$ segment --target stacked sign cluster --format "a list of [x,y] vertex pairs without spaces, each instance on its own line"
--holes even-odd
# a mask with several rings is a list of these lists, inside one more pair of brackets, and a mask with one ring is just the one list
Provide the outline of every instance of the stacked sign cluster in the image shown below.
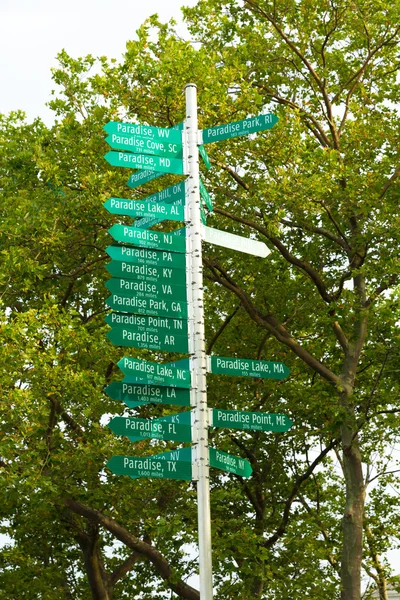
[[[105,249],[112,261],[106,266],[112,277],[106,284],[111,293],[106,303],[112,310],[105,319],[111,328],[107,335],[113,344],[123,347],[188,354],[189,350],[187,261],[186,257],[187,239],[185,227],[170,233],[149,229],[164,220],[185,222],[185,200],[187,196],[187,179],[140,200],[110,198],[103,204],[110,213],[134,218],[133,225],[116,224],[108,231],[116,242]],[[133,189],[167,173],[187,175],[184,158],[183,125],[168,129],[136,124],[110,122],[104,127],[108,134],[106,140],[114,150],[104,156],[111,165],[139,169],[129,177],[128,186]],[[126,377],[120,382],[113,382],[105,389],[108,395],[132,408],[151,403],[190,407],[191,372],[188,358],[173,363],[155,363],[125,355],[117,364]],[[191,447],[147,457],[115,456],[107,464],[112,472],[136,477],[159,477],[189,480],[193,478]],[[192,442],[191,410],[171,416],[154,419],[114,417],[108,425],[115,434],[126,436],[133,441],[148,438],[181,442]],[[292,423],[285,415],[209,409],[209,426],[246,430],[287,431]],[[290,373],[284,363],[213,356],[208,358],[208,372],[266,378],[282,379]],[[273,115],[261,115],[254,118],[199,131],[199,151],[208,169],[211,163],[203,144],[244,135],[272,127],[278,119]],[[206,216],[200,204],[203,241],[264,257],[269,253],[263,243],[206,227]],[[252,471],[248,461],[209,447],[209,465],[249,478]],[[197,182],[202,201],[209,211],[213,209],[212,201],[201,179]]]

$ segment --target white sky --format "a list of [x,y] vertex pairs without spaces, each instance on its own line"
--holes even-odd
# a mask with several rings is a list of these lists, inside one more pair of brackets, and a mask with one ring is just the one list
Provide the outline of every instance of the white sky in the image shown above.
[[136,30],[150,15],[157,13],[162,21],[167,21],[173,16],[177,21],[181,20],[181,5],[194,6],[197,0],[0,0],[0,113],[7,113],[13,110],[21,109],[26,112],[29,120],[39,115],[49,125],[52,121],[52,112],[44,105],[51,99],[50,92],[55,87],[51,79],[51,67],[57,66],[56,55],[64,48],[72,57],[79,57],[88,54],[120,59],[125,50],[126,41],[134,39]]

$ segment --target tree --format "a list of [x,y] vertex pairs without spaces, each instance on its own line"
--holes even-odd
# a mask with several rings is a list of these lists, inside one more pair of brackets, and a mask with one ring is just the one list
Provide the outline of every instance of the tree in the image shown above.
[[[265,262],[211,247],[206,251],[208,351],[223,355],[251,356],[285,362],[293,372],[283,384],[210,377],[210,405],[287,413],[296,424],[291,433],[272,436],[211,430],[212,444],[250,459],[255,475],[248,481],[212,473],[212,504],[216,585],[220,598],[337,597],[359,599],[363,527],[365,534],[365,566],[378,583],[384,599],[387,568],[379,556],[388,547],[399,517],[388,487],[396,482],[384,457],[387,446],[397,442],[398,278],[398,117],[393,103],[397,97],[398,3],[334,3],[230,1],[208,0],[185,12],[192,35],[202,43],[197,47],[175,37],[173,29],[152,19],[129,44],[121,65],[100,58],[96,75],[90,74],[94,58],[75,60],[62,53],[54,78],[64,92],[51,103],[59,120],[50,131],[39,122],[27,125],[16,114],[2,120],[1,186],[4,309],[2,459],[6,499],[3,504],[4,527],[15,543],[3,553],[2,587],[6,598],[83,598],[166,597],[164,583],[181,598],[199,598],[197,591],[185,583],[194,559],[183,554],[183,546],[196,540],[195,495],[191,485],[111,477],[103,465],[114,454],[131,453],[131,444],[115,438],[103,425],[104,416],[120,409],[101,392],[105,384],[119,375],[115,365],[122,352],[105,342],[105,250],[111,218],[100,209],[107,196],[127,197],[126,174],[105,164],[101,128],[111,117],[170,127],[184,119],[182,89],[190,79],[198,84],[203,128],[271,110],[281,119],[272,132],[208,146],[213,168],[205,178],[216,203],[210,225],[245,235],[253,231],[274,250]],[[168,176],[134,193],[142,197],[169,184]],[[134,451],[144,455],[159,449],[142,442]],[[380,484],[365,503],[367,487],[377,476]],[[141,409],[143,416],[157,416],[159,408]],[[150,41],[149,24],[158,29],[158,40]]]

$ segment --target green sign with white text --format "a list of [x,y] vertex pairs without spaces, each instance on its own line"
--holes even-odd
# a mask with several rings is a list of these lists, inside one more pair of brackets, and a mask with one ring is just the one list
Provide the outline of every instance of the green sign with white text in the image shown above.
[[113,261],[105,265],[108,271],[113,277],[138,280],[150,282],[163,283],[167,283],[179,286],[186,286],[186,273],[182,270],[165,267],[157,267],[121,261]]
[[106,253],[114,260],[122,262],[151,266],[164,267],[169,267],[175,269],[186,270],[186,258],[184,254],[170,251],[159,251],[151,249],[137,248],[131,246],[111,245],[106,248]]
[[164,282],[149,282],[141,280],[131,279],[122,279],[112,278],[106,282],[106,287],[114,294],[118,294],[122,296],[142,298],[162,299],[165,298],[169,300],[186,300],[187,296],[186,286],[182,285],[176,285]]
[[192,473],[191,462],[185,461],[180,461],[164,459],[158,459],[149,457],[113,456],[107,463],[107,467],[116,475],[125,475],[137,477],[174,479],[179,480],[186,480],[190,481],[192,478]]
[[148,330],[154,332],[161,332],[169,334],[187,335],[188,329],[188,321],[185,319],[178,319],[155,316],[147,316],[114,312],[110,312],[104,319],[108,325],[120,327],[134,327],[140,330]]
[[148,182],[160,177],[164,175],[164,173],[155,171],[147,170],[140,170],[133,173],[129,178],[127,182],[128,187],[134,189]]
[[191,442],[191,429],[190,425],[171,422],[163,422],[159,420],[154,420],[137,418],[115,417],[107,425],[115,434],[125,436],[134,436],[138,439],[155,439],[184,442]]
[[286,432],[292,427],[293,423],[285,414],[279,414],[255,412],[249,412],[233,410],[212,409],[212,427],[219,427],[243,430],[253,430],[279,432]]
[[165,220],[184,221],[184,207],[174,204],[158,203],[135,200],[131,200],[118,198],[109,198],[103,205],[112,214],[124,215],[134,217],[151,217],[149,218],[159,217],[161,221]]
[[268,378],[281,380],[286,378],[291,373],[284,363],[240,358],[228,357],[210,356],[211,369],[211,373],[216,374],[222,374],[236,376],[244,376],[258,378]]
[[106,333],[108,338],[114,345],[126,347],[139,348],[144,348],[152,350],[156,350],[181,353],[188,353],[188,335],[184,336],[168,333],[156,333],[149,331],[141,331],[136,328],[117,327]]
[[105,160],[112,166],[155,171],[166,173],[184,174],[183,164],[183,160],[179,159],[142,154],[133,154],[125,152],[118,152],[110,151],[104,155]]
[[115,134],[123,136],[136,137],[155,141],[159,140],[164,142],[182,144],[182,135],[181,130],[175,128],[166,128],[150,126],[142,124],[129,123],[109,121],[108,123],[103,126],[104,130],[109,134]]
[[121,312],[134,313],[144,315],[162,316],[179,319],[184,319],[188,317],[188,303],[179,301],[170,301],[158,299],[146,298],[129,297],[118,294],[112,294],[106,301],[107,305],[114,310]]
[[201,178],[199,179],[200,183],[200,194],[210,212],[214,211],[213,210],[213,204],[210,196]]
[[204,144],[246,135],[256,132],[266,130],[272,128],[278,121],[278,117],[270,113],[268,114],[263,114],[240,121],[233,122],[202,130],[202,139]]
[[130,383],[125,380],[120,382],[113,382],[106,387],[104,391],[111,399],[125,403],[129,407],[135,407],[131,405],[135,402],[135,405],[152,403],[157,404],[170,404],[180,406],[190,406],[190,390],[180,388],[156,385],[145,383]]
[[107,231],[116,241],[131,244],[135,246],[161,250],[167,250],[173,252],[182,253],[186,253],[186,242],[168,233],[137,229],[133,227],[117,224],[115,224]]
[[191,371],[183,368],[171,367],[168,363],[164,364],[156,363],[124,356],[117,364],[123,373],[130,376],[134,376],[144,381],[149,381],[155,384],[174,385],[177,387],[187,388],[191,388]]
[[107,136],[105,140],[111,148],[118,150],[125,150],[133,153],[172,157],[177,158],[182,158],[183,154],[183,148],[181,143],[166,142],[162,140],[156,140],[139,136],[113,133],[111,135]]
[[251,476],[252,468],[249,461],[216,449],[209,446],[210,466],[247,478]]

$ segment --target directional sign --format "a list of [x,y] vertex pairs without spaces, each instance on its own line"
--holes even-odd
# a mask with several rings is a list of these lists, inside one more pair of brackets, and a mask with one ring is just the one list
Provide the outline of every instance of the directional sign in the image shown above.
[[[177,319],[155,316],[147,316],[114,312],[110,312],[104,319],[110,326],[124,327],[122,326],[138,328],[138,329],[143,331],[147,330],[156,333],[161,332],[167,334],[187,335],[188,329],[188,324],[187,320],[181,319]],[[188,366],[184,368],[190,368]]]
[[108,427],[117,435],[131,436],[134,434],[139,439],[143,439],[148,438],[184,442],[191,442],[191,430],[190,425],[171,422],[163,422],[159,420],[155,420],[136,418],[115,417],[108,423]]
[[188,353],[188,336],[181,336],[173,334],[154,333],[147,331],[140,331],[136,328],[117,327],[106,333],[106,335],[114,345],[126,347],[139,348],[144,348],[152,350],[156,350],[181,353]]
[[162,140],[143,137],[141,136],[113,133],[104,139],[113,149],[122,150],[126,150],[131,152],[144,154],[182,158],[183,154],[183,150],[182,143],[167,142]]
[[164,173],[150,170],[140,170],[133,173],[130,177],[127,182],[128,187],[133,189],[164,175]]
[[262,431],[285,432],[289,430],[294,423],[284,414],[279,414],[255,412],[248,412],[233,410],[212,409],[211,412],[210,426],[236,429],[243,430],[257,430]]
[[136,229],[132,227],[118,224],[114,224],[107,232],[118,242],[126,242],[136,246],[162,250],[168,250],[172,252],[185,253],[186,251],[186,244],[185,240],[180,240],[168,233]]
[[[161,191],[146,197],[144,201],[169,204],[172,203],[179,206],[185,206],[185,182],[183,181]],[[133,225],[134,227],[147,228],[151,227],[163,221],[166,218],[144,217],[146,218],[136,219]]]
[[184,207],[173,204],[159,203],[150,202],[135,200],[131,200],[116,198],[109,198],[104,204],[105,208],[112,214],[125,215],[133,217],[159,217],[164,220],[184,221]]
[[187,369],[175,367],[165,364],[156,363],[124,356],[117,364],[124,374],[157,384],[162,384],[185,388],[191,388],[191,371]]
[[185,270],[186,268],[186,259],[185,255],[170,251],[159,251],[128,246],[114,245],[116,246],[108,246],[105,251],[114,260],[150,266],[164,267],[168,267],[176,269]]
[[200,206],[200,214],[201,222],[204,224],[202,225],[206,225],[206,215],[202,206]]
[[104,130],[109,134],[115,134],[123,136],[132,136],[136,137],[138,136],[149,140],[170,142],[182,144],[182,132],[175,128],[164,128],[132,123],[116,122],[111,121],[104,125]]
[[[165,426],[169,424],[174,424],[186,427],[191,426],[191,411],[187,411],[181,413],[175,414],[154,419],[151,420],[153,424],[157,422],[162,422]],[[129,440],[134,442],[139,441],[142,439],[140,436],[134,436],[128,435]]]
[[187,296],[187,291],[186,286],[172,284],[164,282],[149,282],[141,280],[129,279],[122,279],[112,278],[106,282],[106,286],[112,293],[122,295],[120,296],[143,298],[161,299],[165,298],[169,300],[186,300]]
[[226,139],[247,135],[254,132],[261,131],[272,128],[278,121],[278,117],[270,113],[260,115],[240,121],[233,122],[202,130],[202,140],[203,144],[209,143]]
[[183,319],[188,317],[188,302],[163,300],[147,298],[128,297],[117,294],[112,294],[106,301],[107,305],[114,310],[123,312],[140,314],[145,315],[152,315]]
[[249,461],[216,449],[209,446],[210,465],[225,471],[247,478],[251,476],[252,468]]
[[134,154],[123,152],[117,152],[111,151],[104,155],[104,157],[107,162],[113,166],[138,169],[142,169],[167,173],[184,174],[183,164],[183,160],[179,159],[155,156],[144,154]]
[[112,276],[120,278],[139,280],[150,282],[173,284],[175,286],[186,286],[186,273],[181,270],[164,267],[157,267],[121,261],[112,261],[106,265],[107,270]]
[[209,243],[235,250],[245,253],[265,258],[270,252],[267,246],[262,242],[254,240],[209,227],[203,225],[204,240]]
[[187,230],[186,227],[182,227],[182,228],[177,229],[171,232],[171,235],[178,236],[186,237]]
[[[166,460],[174,462],[182,462],[182,461],[186,462],[191,463],[192,458],[191,446],[170,451],[156,454],[149,457],[153,460]],[[131,476],[132,480],[138,478],[137,476]]]
[[113,382],[106,387],[104,391],[111,399],[123,402],[129,407],[133,408],[133,403],[144,404],[148,403],[161,404],[170,404],[180,406],[190,406],[190,390],[186,389],[141,383],[130,383],[126,381],[121,382]]
[[191,462],[185,461],[179,461],[160,459],[155,459],[151,457],[114,456],[107,462],[107,466],[114,474],[121,475],[126,475],[139,477],[172,479],[183,480],[192,480],[192,473]]
[[207,169],[210,169],[211,167],[211,163],[208,155],[203,145],[201,145],[198,147],[200,155],[202,158]]
[[211,373],[238,376],[245,376],[257,378],[266,378],[282,380],[286,378],[291,373],[284,363],[240,358],[212,356],[210,358]]
[[210,212],[214,211],[213,210],[213,204],[210,196],[201,178],[199,179],[200,183],[200,194]]

